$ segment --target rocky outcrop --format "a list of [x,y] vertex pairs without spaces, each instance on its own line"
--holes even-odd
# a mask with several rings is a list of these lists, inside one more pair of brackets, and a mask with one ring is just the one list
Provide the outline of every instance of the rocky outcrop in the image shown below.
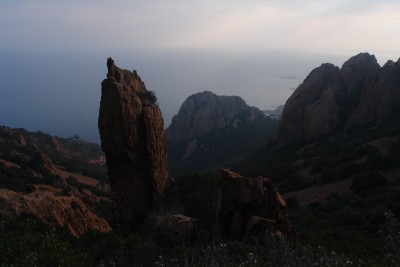
[[170,215],[159,217],[157,217],[157,221],[156,225],[160,228],[162,229],[166,229],[175,233],[182,236],[187,236],[192,235],[196,227],[195,226],[196,222],[193,218],[180,214],[172,214],[174,215]]
[[378,124],[392,117],[396,117],[400,115],[400,58],[397,62],[389,61],[382,67],[377,75],[373,79],[369,80],[362,92],[360,103],[350,120],[350,124],[362,125],[367,123]]
[[275,188],[271,181],[263,177],[244,177],[226,169],[222,169],[221,174],[222,178],[218,188],[215,203],[215,229],[220,232],[233,238],[240,239],[244,241],[251,237],[262,241],[264,238],[265,230],[269,229],[277,236],[284,235],[289,241],[297,241],[297,235],[293,227],[290,223],[287,209],[287,205],[285,201]]
[[398,116],[400,112],[400,103],[399,99],[400,93],[400,63],[388,62],[381,69],[374,56],[367,53],[360,53],[344,63],[341,69],[331,64],[323,64],[312,71],[287,101],[283,112],[278,133],[278,143],[283,144],[299,140],[308,140],[330,135],[339,130],[345,130],[354,125],[377,124],[392,116]]
[[111,231],[109,224],[102,218],[96,215],[80,198],[69,195],[64,195],[61,189],[46,185],[35,185],[30,187],[30,193],[21,193],[6,189],[0,189],[0,213],[10,217],[16,218],[22,214],[29,214],[34,216],[42,221],[55,227],[67,228],[71,235],[78,237],[83,234],[90,231],[95,231],[103,233],[107,233]]
[[33,169],[41,173],[44,175],[57,175],[57,172],[53,164],[51,159],[48,155],[43,152],[36,146],[35,148],[36,152],[31,161],[32,170]]
[[102,92],[99,116],[98,122],[102,148],[105,153],[108,172],[111,184],[113,199],[113,210],[116,227],[124,233],[130,232],[136,224],[142,221],[147,210],[153,207],[155,198],[165,189],[169,182],[168,166],[164,133],[163,119],[159,107],[154,103],[150,102],[147,96],[151,93],[146,88],[137,73],[118,68],[110,57],[107,62],[108,71],[107,78],[102,83]]
[[344,88],[340,75],[340,69],[331,64],[323,64],[318,68],[314,69],[299,87],[295,91],[287,101],[284,108],[280,124],[278,135],[278,141],[281,143],[304,138],[308,139],[317,136],[326,135],[331,133],[337,129],[340,124],[339,108],[335,98],[336,93]]
[[209,91],[205,91],[190,96],[186,99],[179,110],[178,114],[173,117],[171,124],[166,131],[168,141],[177,142],[194,138],[206,134],[213,130],[223,128],[229,125],[233,125],[239,121],[237,120],[252,121],[264,116],[262,111],[254,107],[248,106],[244,100],[237,96],[219,96]]

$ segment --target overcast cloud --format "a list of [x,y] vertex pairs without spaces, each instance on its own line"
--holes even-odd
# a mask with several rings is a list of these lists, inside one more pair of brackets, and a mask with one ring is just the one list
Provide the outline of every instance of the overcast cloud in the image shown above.
[[[348,58],[360,52],[374,53],[381,65],[390,59],[396,60],[400,55],[400,2],[392,0],[313,1],[285,0],[243,0],[201,1],[179,0],[113,1],[97,0],[75,1],[37,0],[33,1],[1,0],[0,5],[0,76],[0,100],[8,103],[0,103],[0,115],[8,113],[16,114],[18,110],[10,99],[17,103],[27,90],[36,90],[43,93],[50,89],[66,98],[65,91],[69,85],[72,98],[84,90],[91,93],[75,108],[83,113],[86,107],[94,119],[98,111],[100,83],[105,76],[106,68],[105,63],[107,56],[113,56],[117,64],[123,68],[136,69],[148,86],[157,93],[167,126],[173,114],[177,112],[182,101],[192,93],[208,90],[221,94],[242,96],[249,104],[265,109],[283,104],[292,91],[313,68],[325,62],[330,62],[340,66]],[[29,77],[29,86],[14,80],[19,80]],[[33,107],[36,102],[24,100],[25,105]],[[58,77],[50,82],[43,82],[51,77]],[[32,73],[32,66],[36,66],[38,70]]]
[[0,3],[0,24],[3,40],[1,46],[10,49],[29,47],[36,49],[58,49],[87,50],[122,49],[128,51],[134,49],[171,49],[218,50],[236,52],[252,50],[289,50],[325,53],[348,53],[352,54],[362,51],[372,51],[386,56],[396,53],[400,43],[398,31],[400,27],[399,1],[379,1],[363,0],[309,1],[284,0],[278,1],[192,1],[184,0],[166,1],[162,0],[138,1],[6,1]]

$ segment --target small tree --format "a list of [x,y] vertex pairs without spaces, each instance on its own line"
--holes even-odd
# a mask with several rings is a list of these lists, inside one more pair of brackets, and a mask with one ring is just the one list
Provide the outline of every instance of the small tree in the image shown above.
[[157,105],[157,98],[154,92],[149,90],[145,91],[143,91],[138,93],[138,95],[142,103],[147,104],[153,105]]
[[381,225],[379,231],[381,237],[383,241],[385,249],[385,253],[384,262],[390,263],[390,265],[395,266],[399,266],[400,262],[400,223],[395,217],[391,211],[387,211],[385,214],[385,224]]

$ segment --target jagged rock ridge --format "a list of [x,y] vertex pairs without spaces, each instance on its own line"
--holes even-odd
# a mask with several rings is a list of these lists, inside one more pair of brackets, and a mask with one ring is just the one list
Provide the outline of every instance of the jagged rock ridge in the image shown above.
[[112,189],[114,218],[117,228],[123,232],[130,232],[136,224],[142,221],[147,210],[153,207],[155,197],[165,189],[169,182],[167,155],[164,134],[164,125],[161,111],[157,105],[146,100],[143,96],[149,93],[137,73],[118,68],[110,57],[107,62],[108,71],[107,78],[102,83],[102,92],[99,116],[98,122],[102,148],[106,156],[107,167]]
[[378,124],[392,116],[400,115],[400,62],[389,61],[381,68],[377,62],[375,56],[367,53],[360,53],[344,63],[341,69],[331,64],[323,64],[312,71],[287,101],[283,112],[278,134],[278,143],[283,144],[298,140],[307,140],[329,135],[339,130],[347,129],[355,125]]

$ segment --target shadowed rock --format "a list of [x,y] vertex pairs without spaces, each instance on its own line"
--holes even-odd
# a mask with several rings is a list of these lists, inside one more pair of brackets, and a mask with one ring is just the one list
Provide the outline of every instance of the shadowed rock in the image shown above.
[[205,91],[200,93],[194,94],[187,98],[182,105],[177,115],[175,115],[172,119],[171,125],[166,130],[168,140],[174,142],[191,139],[205,134],[216,129],[220,129],[229,125],[234,125],[240,119],[249,121],[253,121],[264,116],[261,110],[248,106],[244,100],[237,96],[219,96],[209,91]]
[[296,242],[297,238],[296,233],[290,223],[287,210],[287,205],[285,201],[277,191],[271,181],[263,177],[244,177],[226,169],[221,169],[221,174],[222,178],[218,188],[215,203],[215,213],[216,229],[224,234],[236,239],[240,239],[245,241],[249,238],[254,238],[260,241],[264,240],[265,231],[269,230],[277,236],[283,235],[291,241]]
[[340,69],[331,64],[324,64],[313,70],[287,101],[284,108],[281,119],[278,134],[278,143],[285,143],[301,139],[309,139],[318,136],[330,134],[336,130],[341,123],[339,113],[339,108],[336,101],[336,93],[344,88],[343,82],[340,76]]
[[278,134],[278,144],[284,144],[296,141],[301,141],[328,136],[339,130],[345,130],[356,125],[368,125],[375,126],[389,118],[398,117],[400,113],[400,62],[389,61],[381,68],[377,62],[375,56],[367,53],[360,53],[344,63],[341,69],[331,64],[323,64],[312,71],[286,102],[280,123]]
[[98,124],[102,148],[105,153],[112,191],[114,217],[116,226],[122,233],[129,233],[135,226],[143,220],[147,210],[153,207],[154,201],[158,194],[162,193],[169,183],[167,156],[164,134],[164,125],[161,111],[157,105],[141,98],[145,94],[149,93],[137,73],[118,68],[110,57],[107,62],[108,71],[107,78],[102,83],[102,92]]

